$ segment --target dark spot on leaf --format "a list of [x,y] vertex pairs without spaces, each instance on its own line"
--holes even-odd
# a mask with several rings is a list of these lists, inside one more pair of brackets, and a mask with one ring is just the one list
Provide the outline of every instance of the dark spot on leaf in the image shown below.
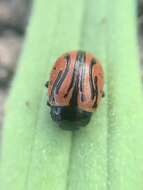
[[28,101],[26,101],[25,104],[27,107],[30,107],[30,102]]

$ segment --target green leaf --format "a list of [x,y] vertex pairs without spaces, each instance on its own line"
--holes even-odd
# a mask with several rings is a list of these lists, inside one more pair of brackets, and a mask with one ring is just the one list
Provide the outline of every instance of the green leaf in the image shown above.
[[[74,2],[73,0],[35,0],[30,22],[27,32],[27,36],[16,75],[12,84],[10,95],[7,103],[5,117],[0,168],[0,186],[2,190],[43,190],[47,189],[54,190],[104,190],[108,189],[112,190],[142,190],[143,162],[143,142],[142,137],[143,131],[142,127],[143,119],[143,104],[140,80],[139,75],[138,52],[136,34],[136,6],[134,1],[126,0],[115,1],[113,0],[79,0]],[[75,132],[65,131],[59,128],[57,124],[52,121],[49,113],[49,109],[46,105],[47,97],[47,93],[44,85],[49,76],[50,71],[56,58],[64,52],[76,49],[82,49],[93,52],[102,61],[105,72],[105,96],[88,126]]]

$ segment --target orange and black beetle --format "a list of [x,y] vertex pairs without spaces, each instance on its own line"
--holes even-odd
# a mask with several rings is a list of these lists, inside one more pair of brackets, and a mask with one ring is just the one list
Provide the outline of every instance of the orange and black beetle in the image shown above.
[[92,112],[94,112],[104,94],[103,89],[104,81],[103,70],[101,65],[99,61],[90,53],[82,51],[71,51],[73,52],[66,53],[57,59],[51,72],[50,79],[46,84],[48,88],[48,93],[49,99],[48,104],[51,108],[51,116],[54,121],[61,121],[65,120],[74,121],[83,120],[85,126],[89,122]]

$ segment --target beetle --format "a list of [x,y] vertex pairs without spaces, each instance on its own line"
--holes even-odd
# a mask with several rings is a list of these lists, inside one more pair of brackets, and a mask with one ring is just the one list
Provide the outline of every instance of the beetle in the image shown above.
[[53,67],[51,72],[49,81],[46,82],[46,86],[48,89],[48,93],[49,99],[47,103],[51,109],[50,113],[53,120],[59,122],[61,122],[65,120],[70,121],[82,121],[82,126],[87,125],[90,120],[92,114],[96,109],[101,99],[104,95],[103,87],[104,85],[104,75],[103,71],[102,66],[97,58],[93,54],[83,51],[70,51],[72,52],[65,53],[57,59]]

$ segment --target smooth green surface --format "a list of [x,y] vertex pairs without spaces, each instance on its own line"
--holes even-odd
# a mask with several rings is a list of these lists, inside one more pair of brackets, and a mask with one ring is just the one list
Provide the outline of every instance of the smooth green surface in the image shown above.
[[[143,128],[143,105],[140,81],[138,67],[138,53],[136,39],[136,27],[135,6],[134,1],[128,0],[112,1],[102,0],[80,0],[76,1],[70,0],[35,0],[32,14],[27,33],[27,37],[15,79],[12,85],[10,96],[7,104],[5,122],[3,133],[3,139],[0,169],[0,189],[5,190],[104,190],[108,189],[113,190],[143,190]],[[54,61],[63,52],[77,49],[83,49],[95,53],[102,63],[105,71],[105,97],[102,101],[96,113],[94,114],[90,123],[87,127],[73,133],[61,130],[51,119],[49,113],[49,109],[46,105],[47,98],[46,91],[44,84],[48,77]]]

